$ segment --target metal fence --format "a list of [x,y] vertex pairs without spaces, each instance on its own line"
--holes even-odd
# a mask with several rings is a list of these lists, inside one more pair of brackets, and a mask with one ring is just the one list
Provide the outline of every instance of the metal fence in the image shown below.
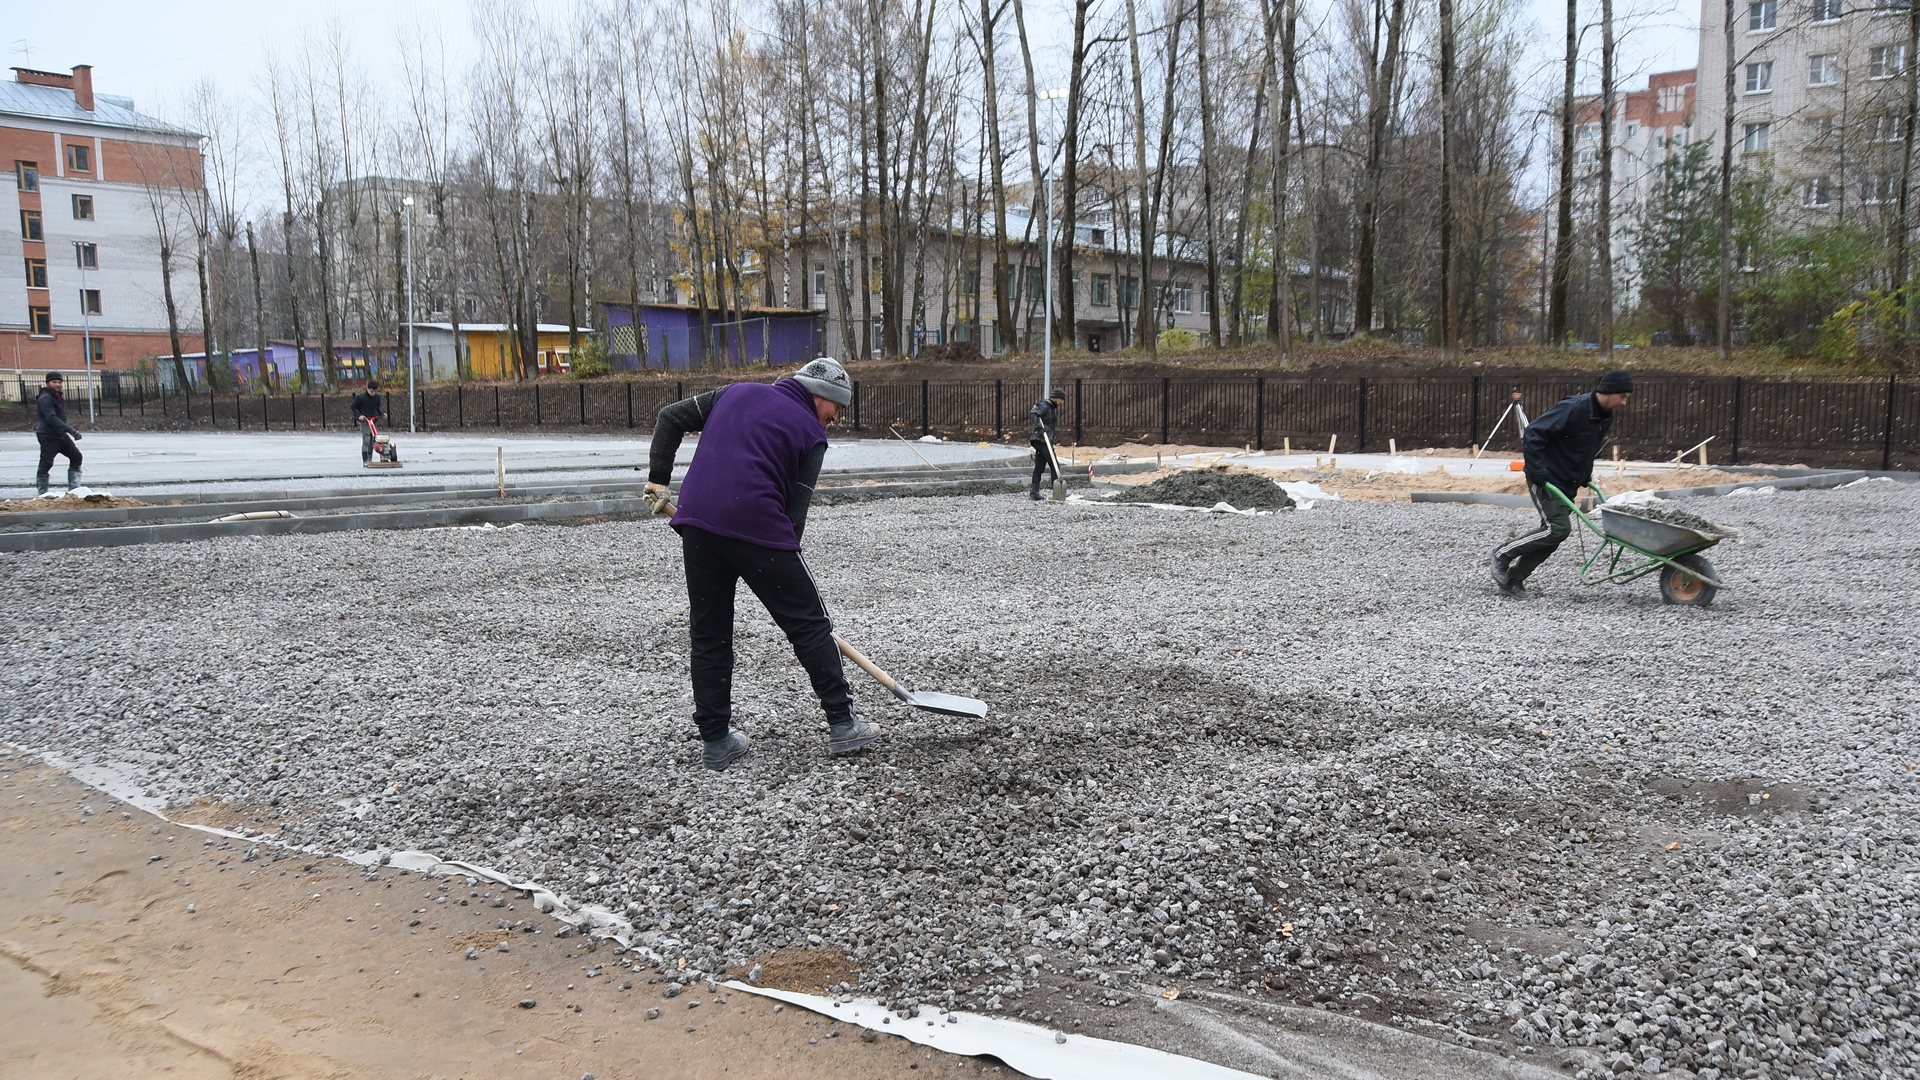
[[[1102,446],[1122,442],[1321,448],[1337,437],[1341,451],[1379,451],[1393,440],[1402,448],[1472,446],[1485,439],[1515,393],[1530,416],[1593,384],[1591,374],[1520,376],[1453,375],[1369,377],[1290,376],[1059,380],[1069,396],[1060,414],[1061,441]],[[1828,381],[1638,375],[1634,401],[1617,416],[1611,437],[1625,455],[1666,458],[1710,437],[1710,460],[1723,463],[1765,461],[1886,468],[1920,468],[1920,384],[1885,379]],[[649,429],[663,405],[728,381],[717,372],[677,382],[650,380],[539,381],[514,385],[437,384],[418,392],[413,418],[422,429]],[[857,432],[1025,441],[1028,410],[1044,391],[1038,379],[857,381],[846,419]],[[272,430],[353,430],[349,393],[177,393],[152,383],[105,379],[96,404],[102,424]],[[1488,444],[1494,450],[1518,449],[1517,428],[1509,421]],[[386,398],[394,427],[408,423],[405,392]],[[30,416],[35,387],[15,386]]]

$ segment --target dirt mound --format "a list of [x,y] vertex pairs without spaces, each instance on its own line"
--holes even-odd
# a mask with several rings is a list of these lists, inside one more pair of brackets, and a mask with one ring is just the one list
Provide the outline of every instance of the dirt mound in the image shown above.
[[134,507],[148,505],[140,500],[95,494],[81,498],[66,496],[54,498],[43,498],[8,500],[0,500],[0,512],[8,513]]
[[1238,509],[1256,509],[1275,510],[1291,508],[1294,504],[1289,495],[1272,480],[1258,474],[1207,469],[1191,469],[1175,473],[1151,483],[1132,488],[1115,497],[1114,501],[1136,503],[1160,503],[1176,505],[1208,507],[1224,502]]

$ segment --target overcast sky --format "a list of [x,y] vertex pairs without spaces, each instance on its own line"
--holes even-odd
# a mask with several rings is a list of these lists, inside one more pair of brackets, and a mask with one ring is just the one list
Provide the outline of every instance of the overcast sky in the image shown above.
[[[94,65],[97,91],[133,97],[141,111],[177,117],[189,89],[209,76],[234,98],[252,98],[260,66],[276,53],[291,52],[336,22],[346,28],[354,50],[371,75],[399,68],[398,40],[438,26],[458,62],[466,59],[470,38],[468,0],[307,0],[298,4],[243,0],[92,0],[81,8],[44,0],[0,0],[0,48],[7,50],[7,64],[62,71],[82,62]],[[1669,0],[1615,0],[1624,28],[1621,69],[1626,86],[1644,87],[1647,73],[1694,65],[1699,7],[1688,0],[1677,13]],[[1556,63],[1564,38],[1565,0],[1521,0],[1533,67],[1525,76],[1539,75]],[[1066,0],[1026,0],[1040,64],[1062,66],[1071,35]],[[530,0],[537,6],[561,15],[571,6],[558,0]],[[1583,14],[1598,7],[1596,0],[1581,0]],[[1307,0],[1311,10],[1323,0]]]

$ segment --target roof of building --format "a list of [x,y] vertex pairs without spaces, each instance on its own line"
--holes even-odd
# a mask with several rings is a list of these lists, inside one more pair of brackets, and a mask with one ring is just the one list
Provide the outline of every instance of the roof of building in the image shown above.
[[201,134],[134,111],[132,99],[96,93],[93,111],[82,109],[76,101],[72,90],[61,87],[0,80],[0,116],[18,116],[69,123],[142,131],[188,139],[199,139]]
[[[499,333],[517,329],[511,324],[462,322],[459,326],[461,332],[486,332]],[[565,324],[539,323],[536,328],[538,333],[547,334],[569,333],[570,327]],[[453,331],[453,324],[449,322],[430,322],[423,321],[412,324],[419,328]],[[583,334],[594,333],[590,327],[582,327],[578,330]]]

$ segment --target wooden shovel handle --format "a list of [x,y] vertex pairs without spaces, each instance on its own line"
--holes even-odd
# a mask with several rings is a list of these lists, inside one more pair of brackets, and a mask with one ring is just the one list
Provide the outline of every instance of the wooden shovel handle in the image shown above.
[[895,696],[905,700],[908,696],[887,673],[872,662],[835,632],[833,637],[839,651]]

